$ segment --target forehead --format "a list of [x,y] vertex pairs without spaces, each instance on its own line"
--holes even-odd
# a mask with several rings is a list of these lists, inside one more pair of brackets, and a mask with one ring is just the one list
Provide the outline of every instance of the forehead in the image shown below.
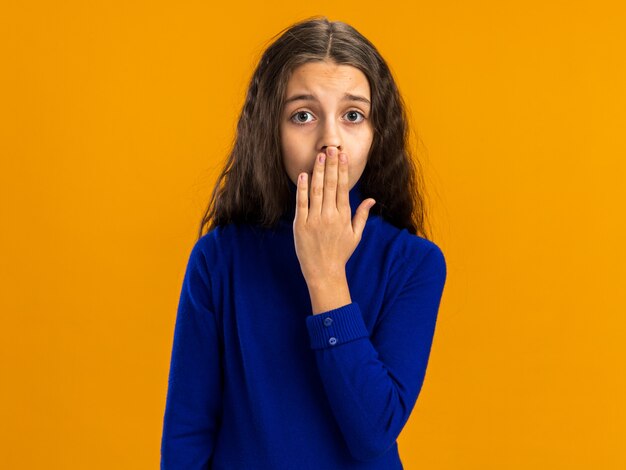
[[354,92],[358,91],[368,97],[370,92],[369,83],[365,74],[355,67],[343,64],[337,64],[326,61],[317,61],[303,64],[297,67],[292,73],[287,84],[287,93],[299,91],[326,92]]

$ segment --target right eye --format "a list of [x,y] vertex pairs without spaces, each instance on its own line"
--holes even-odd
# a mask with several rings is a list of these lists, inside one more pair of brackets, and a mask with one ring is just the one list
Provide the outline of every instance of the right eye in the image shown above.
[[[298,111],[291,117],[291,121],[297,124],[305,124],[309,122],[311,122],[306,120],[306,115],[312,114],[307,111]],[[305,119],[303,122],[301,118]]]

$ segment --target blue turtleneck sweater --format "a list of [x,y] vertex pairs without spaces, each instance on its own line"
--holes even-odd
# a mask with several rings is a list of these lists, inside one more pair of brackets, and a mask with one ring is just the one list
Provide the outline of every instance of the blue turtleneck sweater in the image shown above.
[[[174,332],[161,446],[161,469],[266,470],[403,469],[396,440],[415,405],[425,377],[439,306],[446,278],[446,262],[439,246],[370,214],[360,242],[347,263],[346,272],[352,303],[313,316],[309,293],[294,249],[293,214],[288,211],[274,230],[239,224],[216,227],[195,243],[190,254],[181,291]],[[353,216],[362,200],[359,181],[349,192]],[[290,184],[295,199],[296,185]]]

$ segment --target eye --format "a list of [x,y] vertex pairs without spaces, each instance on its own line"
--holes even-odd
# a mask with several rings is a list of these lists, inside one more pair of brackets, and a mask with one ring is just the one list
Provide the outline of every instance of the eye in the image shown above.
[[[307,115],[312,116],[310,112],[302,110],[297,112],[291,116],[290,120],[296,124],[303,125],[311,122],[311,120],[307,120]],[[351,110],[344,114],[344,116],[349,116],[348,122],[352,124],[359,124],[366,119],[363,113],[355,110]],[[360,115],[361,119],[358,119]]]
[[306,115],[310,115],[311,114],[307,111],[297,111],[291,118],[291,120],[297,124],[305,124],[311,121],[300,121],[302,120],[298,119],[304,115],[306,120]]
[[349,122],[357,124],[361,122],[365,119],[365,117],[361,112],[354,110],[350,110],[352,111],[347,112],[346,115],[350,115],[354,116],[355,115],[359,115],[363,118],[362,119],[358,121],[354,121],[349,119]]

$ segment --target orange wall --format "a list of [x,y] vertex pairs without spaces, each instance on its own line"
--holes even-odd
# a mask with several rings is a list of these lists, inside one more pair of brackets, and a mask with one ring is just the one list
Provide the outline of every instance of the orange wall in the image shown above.
[[11,2],[0,12],[0,72],[1,304],[0,467],[15,469],[157,469],[175,313],[184,270],[202,211],[231,141],[248,78],[267,40],[289,24],[317,13],[350,23],[375,43],[392,68],[410,110],[429,187],[435,239],[447,255],[448,277],[424,389],[398,444],[406,469],[626,469],[626,255],[625,251],[626,115],[626,5],[617,1],[508,1],[385,3],[371,1],[255,2],[246,7],[235,1],[216,10],[206,2]]

